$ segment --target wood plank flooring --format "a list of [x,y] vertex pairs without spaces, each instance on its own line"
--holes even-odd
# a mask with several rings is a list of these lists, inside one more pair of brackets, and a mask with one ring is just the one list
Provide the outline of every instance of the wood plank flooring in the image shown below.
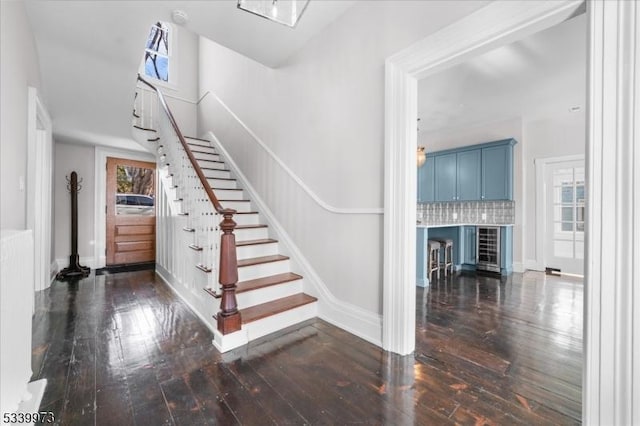
[[211,345],[212,334],[182,302],[150,270],[89,277],[73,285],[57,282],[49,289],[38,293],[33,331],[33,379],[47,378],[48,384],[40,410],[54,412],[58,424],[98,425],[157,425],[374,424],[394,425],[489,424],[580,424],[583,284],[536,274],[518,275],[504,279],[471,275],[458,275],[417,291],[417,347],[414,355],[403,357],[391,354],[321,320],[311,320],[221,356]]

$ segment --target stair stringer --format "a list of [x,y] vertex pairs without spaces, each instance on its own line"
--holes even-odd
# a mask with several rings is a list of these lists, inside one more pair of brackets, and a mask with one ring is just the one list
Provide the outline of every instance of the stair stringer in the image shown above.
[[211,140],[235,177],[247,193],[261,215],[262,219],[269,227],[271,236],[279,241],[282,254],[289,256],[293,267],[292,270],[299,271],[305,277],[303,285],[304,292],[317,298],[318,309],[317,316],[326,321],[378,346],[382,346],[382,316],[363,309],[350,303],[342,301],[334,296],[286,231],[249,181],[239,168],[236,163],[213,132],[209,130],[203,138]]

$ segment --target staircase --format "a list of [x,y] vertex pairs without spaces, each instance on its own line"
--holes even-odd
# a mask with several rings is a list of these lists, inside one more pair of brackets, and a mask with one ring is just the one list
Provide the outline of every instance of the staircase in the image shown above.
[[[157,164],[161,177],[158,192],[164,191],[165,198],[171,200],[168,214],[176,215],[176,229],[186,235],[184,247],[177,249],[191,252],[196,261],[192,265],[193,270],[175,274],[177,281],[194,281],[207,283],[200,295],[222,309],[209,318],[207,323],[214,332],[214,345],[223,352],[240,346],[258,338],[317,316],[317,299],[303,292],[304,278],[294,272],[289,257],[281,254],[278,241],[270,233],[269,226],[264,223],[224,160],[210,141],[194,137],[176,137],[175,131],[166,124],[160,110],[156,117],[158,128],[153,130],[138,126],[137,131],[144,130],[147,134],[144,144],[156,144]],[[216,272],[220,272],[220,283],[222,279],[220,256],[221,216],[207,197],[205,185],[212,190],[222,208],[237,211],[233,214],[235,242],[235,253],[237,257],[237,283],[235,289],[235,298],[240,315],[241,329],[224,335],[215,325],[217,318],[223,312],[225,303],[220,301],[225,288],[217,282]],[[185,148],[181,145],[180,138],[185,142],[196,164],[192,163]],[[199,168],[206,182],[202,182],[195,168]],[[178,294],[182,296],[180,286],[172,285]],[[202,319],[207,319],[206,312],[197,312]],[[197,311],[201,303],[189,303]],[[197,276],[193,277],[193,273],[207,276],[204,280]],[[158,215],[166,214],[162,210],[158,208]]]

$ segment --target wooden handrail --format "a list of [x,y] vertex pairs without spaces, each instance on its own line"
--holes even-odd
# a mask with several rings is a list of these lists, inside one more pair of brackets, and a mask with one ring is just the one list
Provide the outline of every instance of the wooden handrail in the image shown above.
[[228,334],[241,329],[241,318],[238,310],[235,292],[238,279],[236,248],[234,231],[236,224],[233,220],[233,215],[237,212],[232,209],[227,209],[222,206],[208,183],[208,181],[184,137],[161,91],[138,74],[138,80],[149,87],[155,92],[162,107],[203,187],[215,209],[225,219],[219,224],[223,232],[221,239],[220,249],[219,282],[222,287],[222,296],[220,306],[221,310],[217,315],[217,328],[223,334]]

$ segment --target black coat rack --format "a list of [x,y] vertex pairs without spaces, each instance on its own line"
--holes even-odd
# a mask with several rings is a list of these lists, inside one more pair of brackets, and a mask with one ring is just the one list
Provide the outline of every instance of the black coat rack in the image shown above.
[[58,273],[56,277],[59,280],[73,280],[83,278],[88,276],[90,272],[90,268],[85,266],[80,265],[78,250],[78,208],[77,199],[78,193],[82,188],[81,184],[83,179],[78,180],[77,173],[72,170],[71,177],[67,177],[67,189],[71,195],[71,254],[69,258],[69,266]]

